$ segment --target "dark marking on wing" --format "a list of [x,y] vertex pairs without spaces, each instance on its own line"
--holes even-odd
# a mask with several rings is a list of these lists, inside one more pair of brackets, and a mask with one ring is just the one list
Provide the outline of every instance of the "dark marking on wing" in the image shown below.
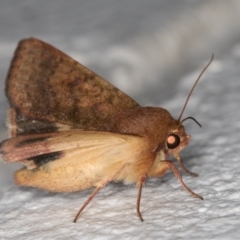
[[56,151],[58,152],[54,152],[40,155],[29,158],[28,158],[25,160],[32,161],[36,164],[37,168],[38,167],[43,165],[49,162],[54,161],[59,159],[63,156],[63,152],[61,151]]

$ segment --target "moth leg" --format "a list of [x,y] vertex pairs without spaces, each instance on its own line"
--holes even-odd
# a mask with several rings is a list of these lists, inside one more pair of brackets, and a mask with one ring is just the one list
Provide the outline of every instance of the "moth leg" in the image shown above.
[[140,210],[140,206],[141,196],[143,184],[145,183],[146,176],[142,177],[141,177],[138,183],[139,190],[138,193],[137,202],[136,206],[137,214],[140,220],[141,221],[143,222],[144,221],[141,214]]
[[161,163],[164,163],[168,165],[171,169],[176,177],[179,181],[184,189],[189,192],[189,193],[195,197],[200,199],[203,200],[203,197],[195,193],[190,189],[188,188],[184,182],[183,183],[182,177],[179,171],[172,161],[168,160],[163,160],[165,161],[161,161]]
[[76,223],[79,216],[85,208],[89,203],[96,195],[100,190],[102,188],[105,186],[116,177],[116,175],[125,167],[125,163],[123,166],[118,169],[115,173],[106,178],[102,181],[97,184],[98,185],[92,193],[85,202],[76,215],[73,221],[75,223]]
[[184,171],[190,175],[194,177],[198,177],[198,174],[197,174],[193,172],[192,172],[185,167],[182,160],[181,156],[178,154],[173,155],[175,156],[175,157],[178,161],[180,165],[180,166],[182,169]]
[[75,223],[76,223],[79,216],[82,212],[84,209],[95,196],[99,191],[102,187],[97,187],[85,202],[76,215],[73,221]]

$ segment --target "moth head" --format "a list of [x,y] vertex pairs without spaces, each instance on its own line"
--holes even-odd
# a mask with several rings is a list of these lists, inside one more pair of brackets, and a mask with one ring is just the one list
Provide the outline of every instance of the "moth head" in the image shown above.
[[168,154],[172,154],[177,158],[179,158],[175,156],[179,156],[179,152],[183,149],[189,144],[191,137],[191,135],[187,134],[183,125],[183,122],[189,119],[193,120],[197,124],[201,127],[201,125],[195,118],[191,117],[188,117],[179,122],[179,120],[175,120],[173,125],[167,137],[166,143],[167,151],[168,149]]
[[197,176],[197,174],[190,172],[183,164],[182,159],[180,155],[180,151],[184,149],[189,143],[191,138],[191,135],[187,134],[184,127],[182,123],[187,120],[190,119],[192,120],[201,127],[201,125],[195,118],[191,117],[187,117],[181,121],[177,120],[173,121],[173,123],[170,129],[170,131],[167,137],[166,142],[165,150],[166,155],[172,155],[176,158],[180,165],[183,170],[193,176]]

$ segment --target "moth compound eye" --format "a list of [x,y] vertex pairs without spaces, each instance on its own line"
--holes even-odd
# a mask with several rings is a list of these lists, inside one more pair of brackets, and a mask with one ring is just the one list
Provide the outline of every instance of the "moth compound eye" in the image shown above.
[[178,135],[174,134],[170,134],[167,139],[167,145],[169,149],[173,149],[177,147],[180,143],[180,139]]

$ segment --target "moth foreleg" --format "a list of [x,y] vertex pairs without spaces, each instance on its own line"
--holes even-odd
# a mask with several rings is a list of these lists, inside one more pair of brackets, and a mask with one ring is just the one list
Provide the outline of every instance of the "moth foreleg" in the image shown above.
[[167,164],[170,169],[171,167],[171,169],[176,177],[179,181],[184,189],[190,193],[192,195],[197,198],[201,198],[199,199],[203,200],[203,197],[195,193],[190,189],[189,189],[183,181],[182,177],[179,171],[172,161],[168,160],[163,160],[165,161],[161,161],[161,163],[166,164]]
[[179,171],[172,161],[168,160],[161,160],[159,161],[155,161],[154,165],[152,167],[148,172],[147,175],[149,177],[158,177],[162,176],[170,169],[172,170],[174,174],[181,184],[183,188],[187,191],[192,195],[195,197],[199,198],[203,200],[203,197],[195,193],[190,189],[189,189],[183,181],[182,177]]
[[178,161],[183,171],[184,171],[190,175],[194,177],[198,177],[198,174],[193,172],[192,172],[185,167],[182,160],[181,156],[177,153],[178,154],[175,153],[174,155],[175,157]]

